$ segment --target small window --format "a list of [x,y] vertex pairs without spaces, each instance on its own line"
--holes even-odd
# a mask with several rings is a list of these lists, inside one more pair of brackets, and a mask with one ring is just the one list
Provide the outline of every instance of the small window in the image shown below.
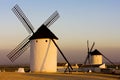
[[45,40],[45,42],[48,42],[48,40]]

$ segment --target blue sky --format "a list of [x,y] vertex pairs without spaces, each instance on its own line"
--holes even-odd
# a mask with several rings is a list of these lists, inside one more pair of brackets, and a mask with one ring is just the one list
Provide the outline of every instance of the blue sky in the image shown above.
[[21,7],[23,11],[30,20],[33,25],[36,31],[36,29],[38,29],[41,24],[56,10],[60,13],[60,17],[50,28],[52,32],[56,34],[56,35],[59,39],[58,43],[61,48],[66,56],[72,60],[79,62],[80,62],[81,59],[83,62],[87,52],[86,43],[86,41],[89,40],[91,45],[94,40],[96,43],[94,48],[96,48],[105,55],[112,60],[115,61],[119,62],[120,61],[120,57],[117,55],[120,55],[120,35],[119,37],[120,31],[120,0],[55,0],[27,0],[0,0],[0,29],[0,38],[1,36],[0,43],[0,50],[1,52],[7,49],[6,54],[12,49],[16,47],[16,45],[20,43],[27,35],[29,35],[21,23],[16,17],[12,11],[11,10],[12,7],[16,4],[17,4]]

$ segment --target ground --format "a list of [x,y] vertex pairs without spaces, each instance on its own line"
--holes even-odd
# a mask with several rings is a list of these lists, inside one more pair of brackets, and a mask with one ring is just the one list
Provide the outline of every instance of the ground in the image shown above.
[[25,73],[11,72],[0,72],[0,80],[120,80],[120,75],[115,75],[107,74],[93,73],[87,73],[75,72],[70,74],[66,73],[67,74],[63,73]]

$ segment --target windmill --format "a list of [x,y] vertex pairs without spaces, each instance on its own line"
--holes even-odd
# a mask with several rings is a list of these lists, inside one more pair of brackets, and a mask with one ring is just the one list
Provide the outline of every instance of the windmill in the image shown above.
[[88,60],[88,64],[91,64],[91,58],[90,60],[91,54],[91,53],[95,44],[95,43],[94,41],[92,45],[90,49],[89,47],[89,41],[87,39],[87,48],[88,52],[87,50],[87,56],[84,63],[86,66]]
[[[102,57],[106,59],[108,61],[114,66],[115,66],[115,64],[103,54],[98,51],[97,49],[93,50],[93,48],[95,44],[95,42],[93,42],[93,43],[90,50],[89,49],[89,41],[87,39],[87,45],[88,53],[84,63],[86,66],[87,60],[89,64],[92,65],[100,64],[101,66],[102,62]],[[92,60],[92,61],[91,62],[91,60]]]
[[12,10],[17,17],[22,23],[30,35],[23,40],[20,44],[7,55],[8,58],[13,62],[23,54],[25,50],[29,48],[27,47],[30,47],[30,68],[31,72],[56,72],[57,68],[57,48],[65,60],[67,62],[70,69],[73,69],[70,64],[66,57],[65,57],[63,53],[58,46],[56,42],[58,42],[55,40],[59,39],[47,28],[50,26],[59,18],[59,13],[56,11],[41,25],[36,32],[34,32],[34,29],[32,25],[28,19],[18,5],[16,4],[12,9]]

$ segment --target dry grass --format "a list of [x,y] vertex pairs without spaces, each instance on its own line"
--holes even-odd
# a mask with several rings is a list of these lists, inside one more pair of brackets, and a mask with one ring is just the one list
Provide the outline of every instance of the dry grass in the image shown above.
[[56,73],[24,73],[10,72],[0,72],[0,80],[120,80],[120,76],[118,75],[110,75],[106,74],[108,75],[104,74],[100,74],[90,73],[91,74],[87,73],[74,73],[70,74]]

